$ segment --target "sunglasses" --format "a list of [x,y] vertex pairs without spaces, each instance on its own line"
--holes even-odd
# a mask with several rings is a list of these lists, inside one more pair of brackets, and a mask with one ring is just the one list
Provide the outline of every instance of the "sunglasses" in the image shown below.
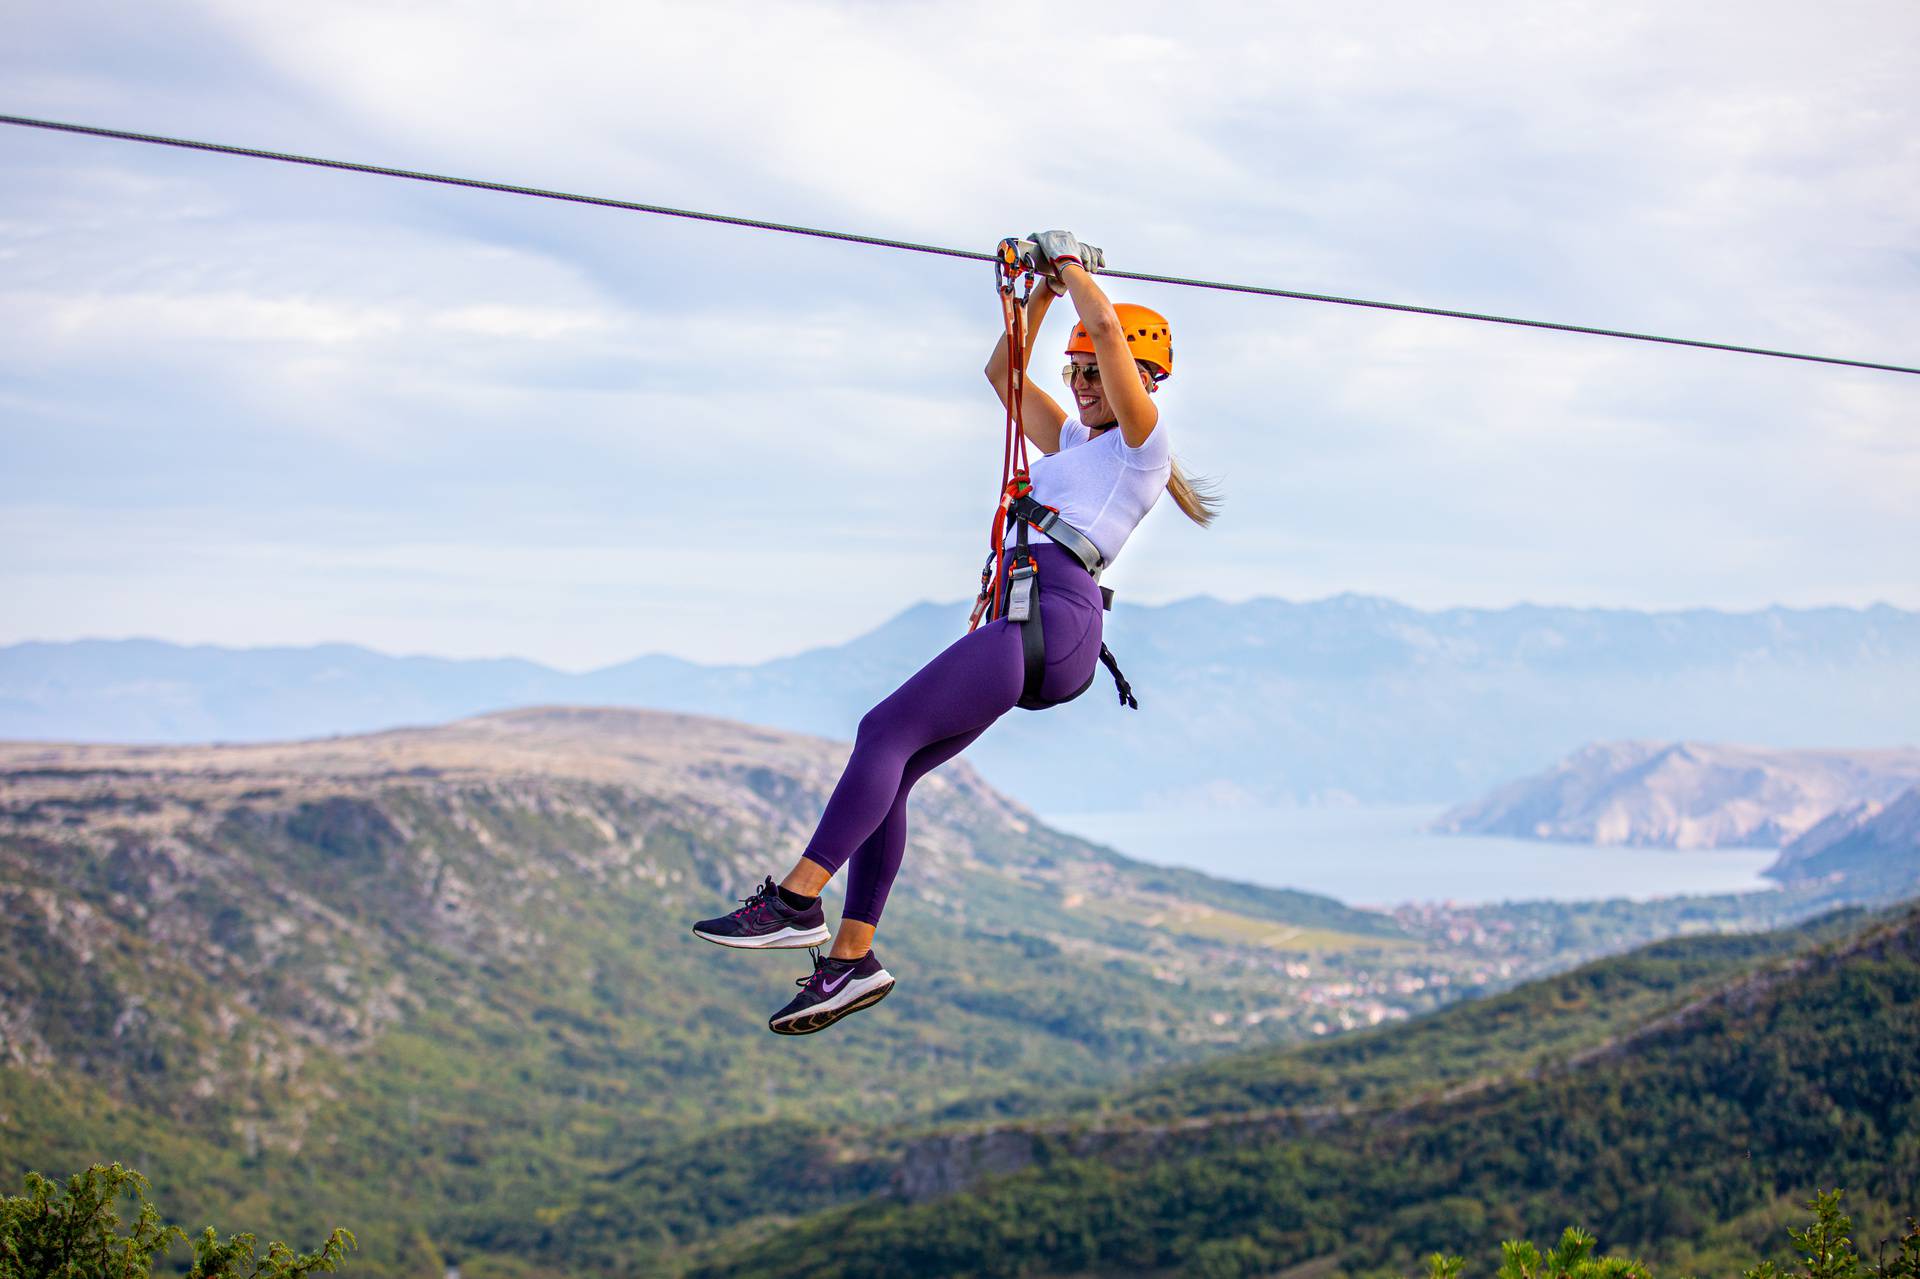
[[1076,373],[1080,373],[1088,385],[1096,385],[1100,383],[1101,377],[1097,364],[1068,363],[1062,370],[1063,381],[1069,385],[1073,385]]

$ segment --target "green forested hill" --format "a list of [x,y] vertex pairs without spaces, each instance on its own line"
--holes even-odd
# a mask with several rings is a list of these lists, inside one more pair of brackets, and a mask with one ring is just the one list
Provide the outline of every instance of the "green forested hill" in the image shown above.
[[417,1275],[457,1260],[466,1279],[495,1274],[655,1271],[689,1238],[868,1187],[857,1158],[820,1191],[802,1174],[839,1128],[1016,1104],[1000,1099],[1113,1082],[1140,1068],[1299,1033],[1290,1021],[1261,1019],[1283,959],[1380,955],[1411,944],[1393,920],[1304,894],[1262,890],[1151,867],[1050,830],[956,764],[915,791],[913,846],[879,944],[902,989],[884,1005],[817,1038],[775,1038],[764,1025],[809,967],[805,953],[741,954],[692,938],[689,922],[720,911],[798,854],[844,759],[844,745],[689,716],[566,709],[493,715],[443,728],[275,746],[170,748],[0,745],[0,1176],[14,1186],[27,1168],[55,1175],[116,1158],[150,1175],[169,1213],[292,1238],[344,1223],[359,1233],[358,1274]]
[[[1642,1252],[1684,1272],[1720,1272],[1778,1246],[1777,1215],[1816,1187],[1845,1185],[1868,1233],[1920,1202],[1920,909],[1909,909],[1808,951],[1805,936],[1670,943],[1401,1027],[1288,1054],[1247,1057],[1169,1076],[1126,1096],[1122,1115],[976,1136],[972,1152],[950,1143],[943,1155],[962,1164],[977,1155],[965,1192],[922,1196],[896,1182],[886,1194],[822,1213],[770,1240],[718,1254],[704,1274],[772,1277],[1125,1273],[1267,1274],[1318,1259],[1337,1270],[1412,1269],[1433,1249],[1465,1252],[1490,1269],[1498,1239],[1550,1234],[1571,1221],[1596,1232],[1610,1250]],[[1398,1101],[1343,1113],[1332,1101]]]
[[[804,954],[743,955],[697,941],[686,930],[798,854],[845,757],[843,745],[691,716],[557,708],[359,738],[248,747],[89,747],[0,743],[0,1178],[118,1159],[150,1175],[167,1216],[299,1239],[345,1224],[361,1239],[350,1270],[367,1276],[608,1276],[678,1274],[705,1257],[723,1274],[777,1223],[864,1201],[847,1255],[857,1263],[876,1223],[918,1221],[910,1204],[1041,1159],[1124,1179],[1155,1149],[1180,1168],[1214,1142],[1256,1149],[1278,1125],[1328,1130],[1349,1106],[1391,1110],[1596,1041],[1738,965],[1794,947],[1793,939],[1692,939],[1395,1031],[1393,1021],[1639,937],[1810,910],[1815,895],[1772,894],[1763,902],[1495,909],[1390,918],[1315,898],[1148,866],[1051,830],[956,764],[915,791],[913,844],[878,946],[902,986],[886,1003],[815,1038],[775,1038],[764,1023],[808,966]],[[1374,1021],[1381,1030],[1297,1055],[1232,1055]],[[1309,1157],[1337,1162],[1349,1148],[1322,1142]]]
[[1698,936],[1661,941],[1493,996],[1456,1004],[1418,1020],[1306,1045],[1262,1051],[1232,1053],[1189,1067],[1159,1071],[1134,1089],[1099,1103],[1109,1116],[1131,1116],[1150,1121],[1288,1107],[1379,1108],[1438,1096],[1497,1074],[1515,1074],[1596,1045],[1765,962],[1844,935],[1868,918],[1864,909],[1845,909],[1799,927],[1764,933]]

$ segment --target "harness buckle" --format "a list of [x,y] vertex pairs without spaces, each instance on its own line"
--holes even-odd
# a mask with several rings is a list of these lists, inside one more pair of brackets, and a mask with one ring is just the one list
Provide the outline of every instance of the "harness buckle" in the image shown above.
[[1008,606],[1006,614],[1007,620],[1018,623],[1026,623],[1033,615],[1033,603],[1037,566],[1030,560],[1015,565],[1008,574]]

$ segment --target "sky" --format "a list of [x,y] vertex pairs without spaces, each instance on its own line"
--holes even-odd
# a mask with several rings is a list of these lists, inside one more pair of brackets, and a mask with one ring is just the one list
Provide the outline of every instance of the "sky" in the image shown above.
[[[0,112],[470,176],[986,251],[1002,236],[1061,226],[1105,250],[1110,265],[1912,364],[1920,359],[1920,11],[1910,1],[1606,3],[1103,4],[1081,16],[1002,4],[239,3],[1,3]],[[986,265],[527,199],[4,127],[0,136],[0,642],[134,636],[235,645],[353,642],[393,653],[527,657],[576,671],[649,653],[747,663],[853,638],[922,599],[953,603],[963,631],[1001,473],[1001,412],[980,372],[1000,322]],[[1422,607],[1920,605],[1920,378],[1115,281],[1111,291],[1171,317],[1177,366],[1159,401],[1181,467],[1219,485],[1223,514],[1203,530],[1162,499],[1105,577],[1125,602],[1375,593]],[[1049,377],[1069,321],[1058,306],[1035,363]]]

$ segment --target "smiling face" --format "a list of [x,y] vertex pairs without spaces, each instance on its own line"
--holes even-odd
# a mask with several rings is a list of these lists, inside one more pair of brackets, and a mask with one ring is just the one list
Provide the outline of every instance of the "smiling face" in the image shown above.
[[[1083,353],[1074,353],[1069,356],[1068,387],[1074,397],[1080,420],[1092,428],[1114,425],[1117,413],[1109,404],[1103,380],[1090,381],[1084,373],[1074,370],[1096,367],[1095,356]],[[1157,390],[1157,386],[1145,365],[1135,362],[1134,371],[1149,394]]]

